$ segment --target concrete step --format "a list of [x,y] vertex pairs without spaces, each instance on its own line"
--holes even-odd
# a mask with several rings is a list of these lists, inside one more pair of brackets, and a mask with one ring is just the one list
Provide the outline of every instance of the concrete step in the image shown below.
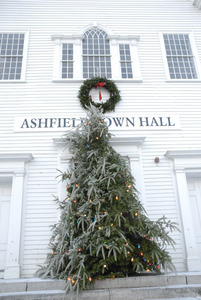
[[[94,285],[89,289],[91,290],[83,291],[79,296],[79,300],[126,300],[135,300],[177,298],[201,299],[201,273],[184,273],[175,275],[144,276],[123,278],[111,279],[96,281]],[[0,280],[0,299],[3,300],[61,300],[59,299],[71,300],[71,295],[66,295],[64,289],[65,285],[64,281],[58,280],[25,279],[24,279],[18,280]]]

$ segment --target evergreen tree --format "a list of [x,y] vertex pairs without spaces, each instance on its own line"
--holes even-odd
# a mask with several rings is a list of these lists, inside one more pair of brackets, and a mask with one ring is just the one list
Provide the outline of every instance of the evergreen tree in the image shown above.
[[65,136],[65,140],[72,154],[70,169],[61,174],[62,180],[66,180],[67,198],[61,202],[57,199],[61,214],[60,221],[53,226],[53,234],[50,242],[51,252],[47,257],[47,265],[38,271],[39,276],[65,279],[67,283],[67,290],[74,290],[86,289],[93,280],[98,278],[130,276],[143,272],[153,271],[160,274],[160,268],[174,269],[170,256],[166,250],[166,246],[175,244],[168,231],[176,230],[175,224],[168,221],[163,217],[155,222],[148,218],[139,200],[135,185],[134,179],[129,168],[124,160],[109,144],[111,136],[100,109],[91,106],[87,117],[74,132],[68,132]]

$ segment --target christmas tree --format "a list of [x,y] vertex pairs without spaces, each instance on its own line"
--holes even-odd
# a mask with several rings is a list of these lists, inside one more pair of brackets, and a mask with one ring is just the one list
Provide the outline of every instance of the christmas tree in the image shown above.
[[39,270],[38,275],[45,277],[66,279],[67,285],[67,290],[76,291],[87,288],[94,279],[111,278],[137,275],[144,272],[153,272],[160,273],[160,269],[174,269],[170,256],[166,250],[166,246],[175,244],[168,232],[176,229],[175,224],[168,221],[163,217],[156,221],[151,221],[146,214],[143,207],[138,198],[138,193],[135,187],[135,182],[128,165],[120,155],[110,146],[109,141],[111,137],[101,109],[90,106],[88,113],[88,117],[73,131],[67,133],[64,138],[72,154],[71,164],[68,171],[61,173],[62,181],[66,180],[67,197],[62,201],[57,200],[61,213],[60,221],[53,226],[53,234],[50,242],[51,252],[47,257],[46,266]]

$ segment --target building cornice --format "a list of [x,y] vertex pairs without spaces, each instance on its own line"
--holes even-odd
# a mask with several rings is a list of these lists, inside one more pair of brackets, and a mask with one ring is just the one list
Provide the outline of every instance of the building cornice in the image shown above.
[[201,150],[174,150],[170,151],[167,151],[165,154],[166,157],[170,159],[187,158],[201,158]]
[[33,158],[32,154],[30,153],[0,153],[0,162],[16,161],[27,162],[32,160]]

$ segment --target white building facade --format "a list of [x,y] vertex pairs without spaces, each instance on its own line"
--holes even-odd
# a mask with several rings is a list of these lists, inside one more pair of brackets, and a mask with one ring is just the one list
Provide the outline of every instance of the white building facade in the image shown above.
[[[178,223],[181,232],[171,233],[176,243],[175,250],[169,249],[177,271],[201,271],[201,80],[201,0],[155,0],[149,1],[93,0],[48,0],[1,0],[0,7],[0,278],[24,278],[33,276],[39,265],[44,264],[51,234],[50,226],[58,221],[59,214],[53,196],[65,197],[65,186],[56,179],[59,170],[66,170],[71,155],[62,143],[62,134],[76,126],[80,118],[86,115],[77,97],[78,91],[84,80],[93,76],[106,77],[114,81],[121,93],[121,101],[116,107],[114,112],[106,114],[113,136],[111,143],[117,151],[128,159],[140,193],[139,197],[151,219],[155,220],[164,215],[169,219]],[[103,101],[107,98],[107,90],[102,89]],[[98,91],[93,90],[93,97],[97,97]]]

